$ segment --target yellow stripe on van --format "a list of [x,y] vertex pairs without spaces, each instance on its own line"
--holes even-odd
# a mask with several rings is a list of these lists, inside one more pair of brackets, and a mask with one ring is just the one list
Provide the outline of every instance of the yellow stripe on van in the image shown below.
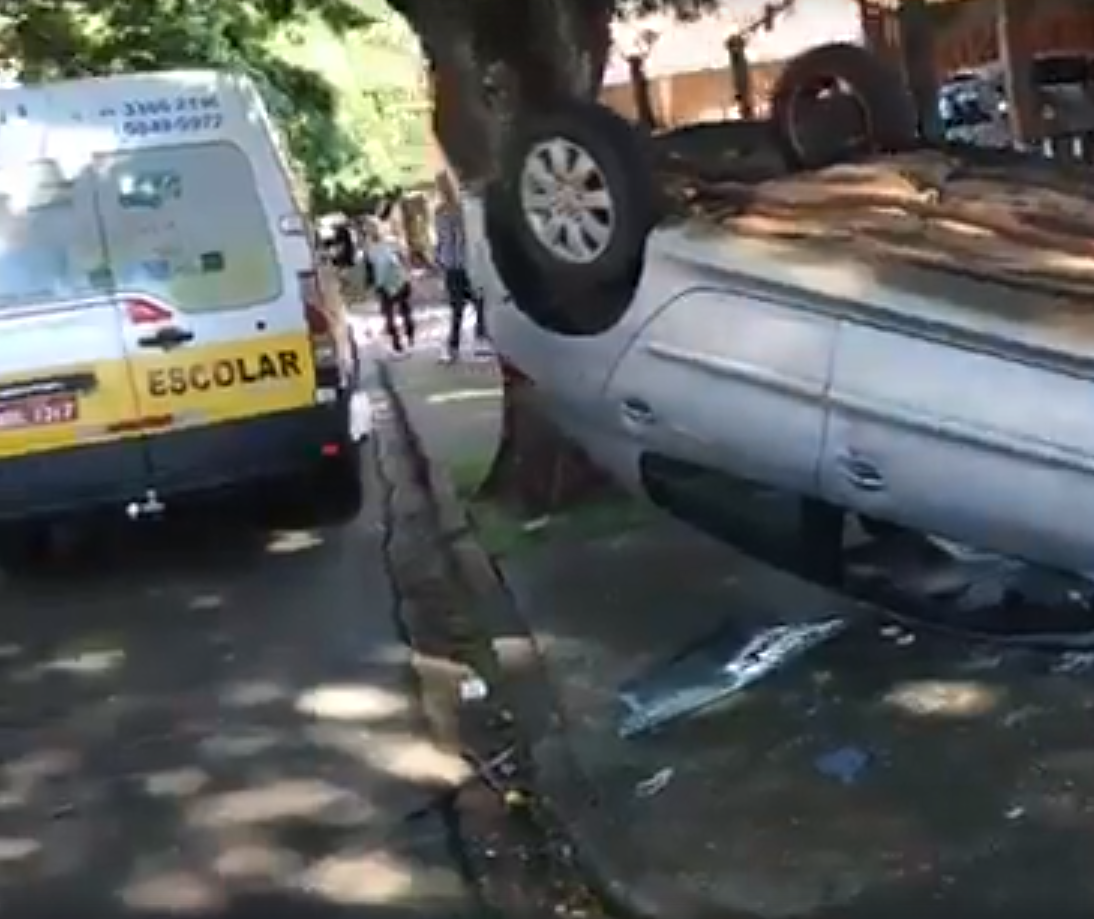
[[[182,428],[234,422],[315,405],[315,377],[310,341],[306,334],[293,334],[159,352],[141,352],[130,360],[92,362],[50,367],[14,375],[0,375],[0,460],[161,433]],[[93,379],[91,387],[73,394],[76,415],[70,420],[52,407],[64,401],[64,396],[3,400],[5,387],[83,374]],[[27,407],[29,402],[37,403],[32,412]],[[43,400],[56,400],[46,407]]]
[[169,414],[175,417],[174,428],[230,422],[315,405],[315,377],[310,341],[305,333],[251,339],[206,346],[184,346],[174,351],[138,353],[132,362],[133,380],[142,415],[153,417]]
[[[136,434],[118,433],[116,426],[130,421],[138,414],[127,360],[114,360],[49,366],[0,376],[0,459],[30,455],[115,440]],[[50,410],[49,400],[56,397],[3,398],[5,392],[36,382],[46,382],[84,374],[92,381],[88,389],[71,393],[75,414],[69,422]],[[32,419],[18,417],[32,412],[40,416]]]

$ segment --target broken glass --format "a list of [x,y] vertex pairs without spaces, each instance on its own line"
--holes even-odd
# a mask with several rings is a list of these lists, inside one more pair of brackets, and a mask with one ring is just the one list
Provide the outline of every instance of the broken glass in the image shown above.
[[618,694],[624,710],[619,726],[620,735],[627,738],[652,731],[676,720],[693,715],[755,683],[762,678],[781,669],[810,650],[842,633],[851,623],[848,617],[832,616],[820,620],[778,625],[747,634],[729,626],[646,675],[622,687]]

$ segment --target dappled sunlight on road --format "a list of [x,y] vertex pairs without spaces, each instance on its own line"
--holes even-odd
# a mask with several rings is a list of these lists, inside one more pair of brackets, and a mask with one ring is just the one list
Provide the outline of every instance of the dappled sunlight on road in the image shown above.
[[1001,687],[968,680],[917,680],[897,684],[883,696],[884,704],[912,715],[927,717],[954,718],[981,717],[998,710],[1006,696],[1005,690]]
[[383,907],[382,916],[420,915],[422,899],[437,898],[436,915],[460,915],[465,891],[453,865],[441,809],[447,791],[467,777],[467,765],[426,739],[408,675],[408,652],[391,623],[393,604],[380,553],[382,530],[370,519],[342,529],[252,527],[211,519],[133,533],[132,540],[61,569],[66,578],[22,579],[0,585],[6,615],[0,619],[0,712],[6,723],[0,735],[0,913],[22,915],[11,904],[58,903],[56,914],[73,914],[67,903],[87,903],[88,915],[218,915],[253,895],[339,907]]
[[467,780],[471,775],[470,766],[460,757],[441,750],[434,744],[423,740],[418,736],[407,734],[390,734],[377,736],[368,745],[368,761],[376,769],[414,782],[435,785],[453,786]]
[[[0,898],[35,883],[66,883],[99,865],[120,818],[133,823],[136,837],[111,856],[120,872],[96,880],[114,887],[121,902],[135,909],[198,913],[221,907],[235,892],[255,888],[305,891],[314,898],[345,904],[390,904],[434,884],[433,896],[458,896],[447,868],[434,874],[404,864],[383,842],[400,831],[400,819],[469,776],[467,765],[404,727],[412,714],[404,698],[380,683],[281,685],[267,679],[209,687],[217,700],[210,709],[174,711],[161,700],[118,693],[119,686],[108,687],[106,697],[66,706],[65,728],[56,733],[43,728],[44,737],[55,736],[54,745],[37,747],[0,765]],[[145,732],[113,731],[135,720],[148,724]],[[126,718],[103,718],[103,708],[122,707]],[[101,773],[104,760],[125,764],[120,772]],[[391,796],[407,798],[403,809],[392,812]]]
[[27,838],[16,838],[6,837],[0,839],[0,866],[9,863],[19,862],[37,854],[41,851],[41,844],[38,840]]
[[323,540],[320,534],[314,531],[306,530],[294,530],[273,533],[267,545],[267,551],[273,554],[288,554],[312,550],[322,545]]
[[209,773],[197,767],[183,767],[167,771],[148,774],[141,777],[144,794],[157,798],[186,799],[195,797],[206,787],[210,780]]
[[340,820],[348,813],[356,820],[364,821],[375,815],[371,812],[364,812],[370,805],[345,789],[326,781],[316,779],[295,778],[276,780],[204,797],[191,808],[186,820],[195,826],[216,829],[227,829],[240,826],[270,824],[293,820],[336,817]]
[[37,665],[37,669],[44,673],[64,673],[86,677],[103,676],[121,667],[125,661],[124,651],[120,649],[104,649],[83,651],[49,660]]
[[406,697],[382,688],[365,684],[334,684],[315,687],[299,695],[296,701],[297,711],[322,721],[346,721],[361,724],[407,715],[409,707]]
[[181,916],[206,914],[223,907],[226,902],[222,892],[211,879],[190,871],[166,871],[162,872],[142,872],[140,876],[126,883],[119,893],[120,902],[131,909],[163,911],[167,913]]
[[286,698],[286,688],[270,680],[243,680],[228,683],[220,692],[220,699],[222,703],[233,708],[251,708],[280,703]]
[[358,905],[378,905],[389,904],[405,897],[414,889],[417,880],[412,872],[397,860],[381,852],[366,851],[335,856],[324,860],[306,872],[302,880],[303,887],[333,902]]

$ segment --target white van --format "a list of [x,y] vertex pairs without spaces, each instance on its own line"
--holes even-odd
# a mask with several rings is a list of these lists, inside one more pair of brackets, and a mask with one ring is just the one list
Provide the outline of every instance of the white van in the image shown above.
[[336,287],[318,267],[314,242],[277,134],[255,87],[244,77],[208,71],[187,71],[82,80],[0,90],[0,528],[37,533],[39,524],[66,515],[104,509],[139,516],[182,498],[266,482],[294,482],[351,511],[361,501],[361,475],[349,404],[359,378],[359,359]]

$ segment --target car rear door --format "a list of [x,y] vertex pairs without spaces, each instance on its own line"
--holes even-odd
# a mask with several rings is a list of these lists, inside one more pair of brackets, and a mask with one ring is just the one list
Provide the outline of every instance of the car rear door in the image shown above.
[[315,371],[299,276],[279,253],[273,229],[278,224],[261,197],[255,166],[239,146],[227,140],[123,150],[98,158],[99,205],[110,263],[125,317],[123,333],[130,355],[141,413],[163,420],[147,446],[158,488],[202,487],[263,472],[296,449],[291,413],[314,406],[316,399]]
[[102,236],[96,216],[94,184],[88,158],[71,149],[58,159],[47,132],[56,119],[47,90],[9,91],[0,100],[0,518],[11,519],[33,514],[80,509],[89,504],[131,500],[142,495],[147,469],[142,445],[138,404],[129,372],[117,305],[112,296]]

